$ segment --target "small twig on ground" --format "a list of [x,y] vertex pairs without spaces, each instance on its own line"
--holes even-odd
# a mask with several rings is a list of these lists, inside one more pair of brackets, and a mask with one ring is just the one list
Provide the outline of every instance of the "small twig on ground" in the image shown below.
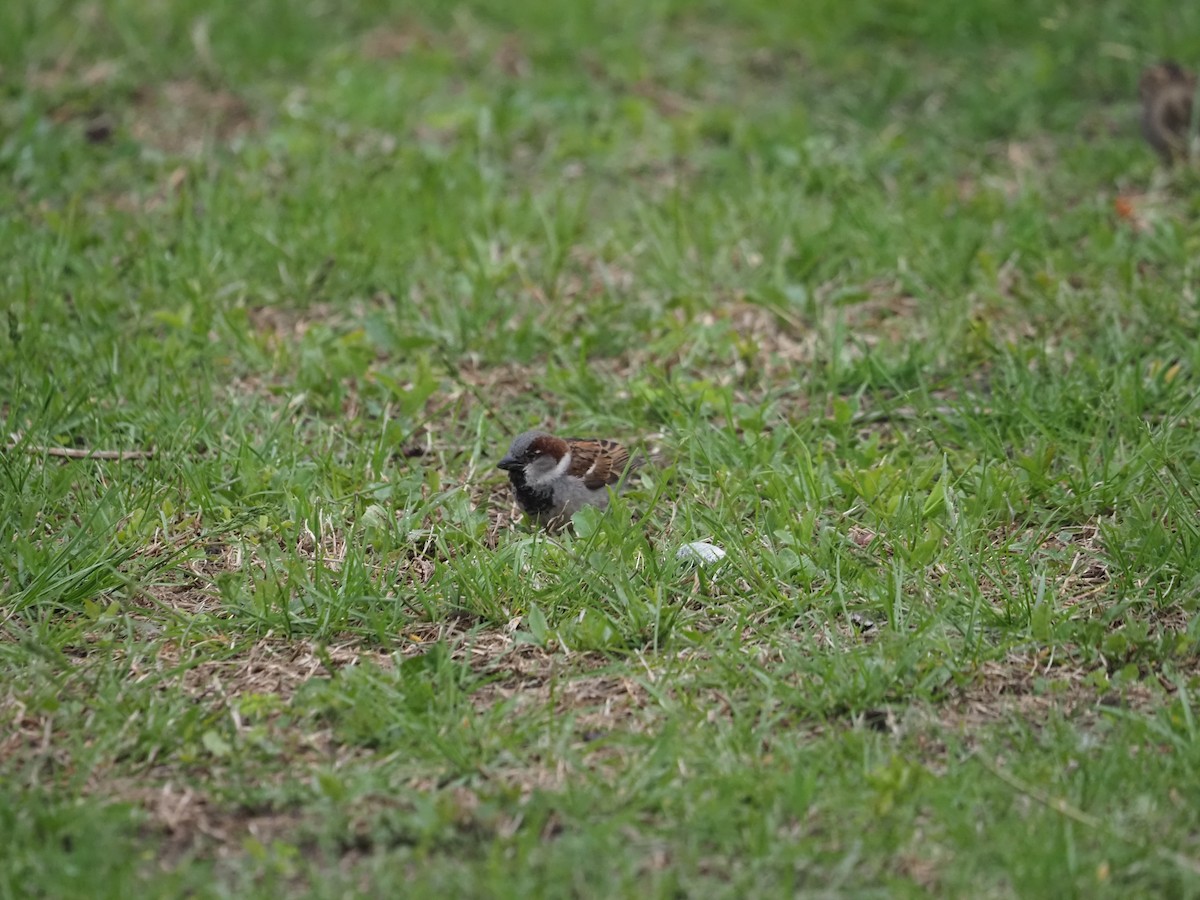
[[37,445],[23,444],[20,435],[12,433],[10,442],[4,445],[4,450],[18,450],[31,454],[42,454],[61,458],[74,459],[126,460],[151,458],[154,454],[154,450],[128,450],[124,451],[106,450],[96,450]]

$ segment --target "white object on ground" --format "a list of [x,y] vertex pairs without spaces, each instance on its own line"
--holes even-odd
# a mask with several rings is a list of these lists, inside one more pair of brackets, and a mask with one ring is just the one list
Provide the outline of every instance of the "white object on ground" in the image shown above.
[[716,563],[726,556],[726,551],[719,547],[706,541],[696,541],[681,546],[677,553],[677,558],[705,563]]

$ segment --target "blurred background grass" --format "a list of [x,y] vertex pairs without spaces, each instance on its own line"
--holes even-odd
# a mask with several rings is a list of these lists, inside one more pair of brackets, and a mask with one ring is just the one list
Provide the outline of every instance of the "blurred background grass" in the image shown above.
[[[0,592],[3,598],[0,836],[11,853],[8,894],[349,892],[395,889],[475,895],[788,893],[1187,894],[1195,891],[1196,481],[1196,199],[1194,173],[1164,174],[1137,134],[1136,80],[1147,62],[1200,57],[1200,7],[1160,3],[839,2],[615,3],[12,2],[0,6],[0,409],[11,448],[0,455]],[[520,532],[494,464],[513,433],[538,424],[664,445],[677,467],[559,545]],[[731,552],[723,576],[704,577],[674,564],[675,545],[710,536]],[[136,463],[48,460],[35,446],[155,451]]]

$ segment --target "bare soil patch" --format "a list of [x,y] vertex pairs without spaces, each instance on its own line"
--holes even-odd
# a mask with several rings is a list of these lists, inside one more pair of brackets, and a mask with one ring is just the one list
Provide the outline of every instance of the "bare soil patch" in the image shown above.
[[198,155],[211,143],[227,144],[246,137],[255,132],[259,126],[252,109],[244,99],[227,89],[210,87],[197,80],[186,79],[142,87],[137,93],[129,127],[131,136],[136,140],[170,154],[190,156]]

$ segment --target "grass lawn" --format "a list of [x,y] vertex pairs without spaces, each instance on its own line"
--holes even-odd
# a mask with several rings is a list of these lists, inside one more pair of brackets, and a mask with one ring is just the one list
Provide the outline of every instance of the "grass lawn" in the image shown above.
[[[1200,897],[1200,296],[1200,174],[1165,170],[1137,134],[1137,73],[1161,57],[1200,62],[1200,5],[1156,0],[861,0],[333,2],[322,0],[6,0],[0,17],[0,897],[214,896],[683,897],[867,896]],[[531,428],[622,440],[659,460],[606,515],[578,515],[573,533],[547,537],[523,525],[498,462],[515,433]],[[728,552],[719,566],[677,559],[678,548],[703,539]]]

